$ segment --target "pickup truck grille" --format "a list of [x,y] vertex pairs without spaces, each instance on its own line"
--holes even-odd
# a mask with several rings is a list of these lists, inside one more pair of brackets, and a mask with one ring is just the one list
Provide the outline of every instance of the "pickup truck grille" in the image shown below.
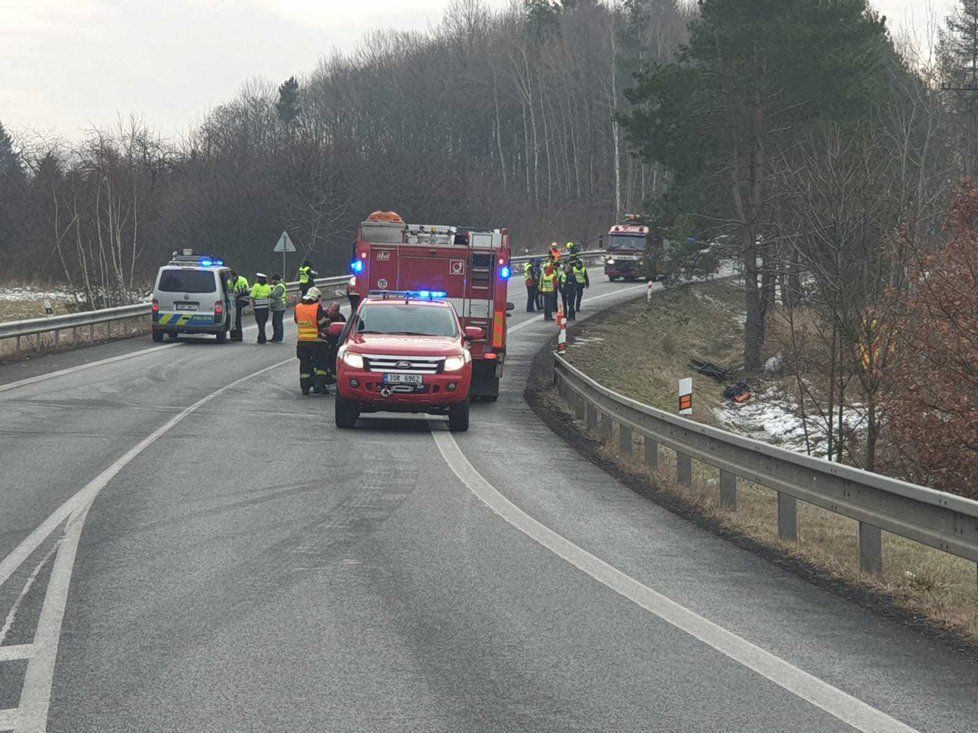
[[374,372],[422,374],[436,374],[442,372],[444,363],[444,357],[437,356],[433,357],[413,356],[386,356],[376,355],[368,356],[364,355],[365,365],[368,370]]

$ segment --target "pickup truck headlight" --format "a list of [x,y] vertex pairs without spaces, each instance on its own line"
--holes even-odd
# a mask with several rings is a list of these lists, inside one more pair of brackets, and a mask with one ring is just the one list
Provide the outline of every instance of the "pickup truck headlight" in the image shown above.
[[462,355],[449,357],[445,360],[444,367],[444,372],[455,372],[461,370],[471,360],[471,356],[470,352],[466,351]]
[[348,366],[355,369],[364,369],[364,361],[362,355],[345,351],[341,356],[342,361]]
[[615,262],[614,258],[608,258],[606,261],[607,266],[608,265],[612,265],[616,263]]

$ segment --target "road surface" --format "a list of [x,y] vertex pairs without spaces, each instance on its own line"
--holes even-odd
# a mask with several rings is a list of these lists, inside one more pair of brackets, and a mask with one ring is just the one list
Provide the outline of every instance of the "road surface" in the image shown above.
[[[873,615],[748,553],[647,502],[586,461],[539,422],[521,398],[531,359],[554,328],[517,309],[512,318],[508,369],[499,403],[473,406],[471,431],[452,436],[441,419],[365,417],[355,431],[337,431],[332,424],[332,398],[300,396],[293,346],[188,342],[158,347],[146,337],[0,367],[0,728],[22,731],[787,731],[881,730],[962,731],[978,729],[978,672],[971,658]],[[586,297],[582,317],[640,293],[642,286],[596,282]]]

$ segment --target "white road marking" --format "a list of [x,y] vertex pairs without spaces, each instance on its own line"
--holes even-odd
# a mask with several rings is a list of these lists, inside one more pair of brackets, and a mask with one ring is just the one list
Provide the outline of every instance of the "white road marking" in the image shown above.
[[12,661],[28,659],[32,657],[34,653],[34,648],[32,644],[21,644],[19,645],[8,645],[0,646],[0,662],[7,661]]
[[[32,657],[29,662],[21,695],[21,704],[17,711],[0,711],[0,728],[11,727],[17,732],[40,732],[46,729],[47,715],[61,629],[75,556],[88,510],[102,489],[126,466],[188,416],[234,387],[274,369],[294,362],[294,358],[289,358],[234,381],[193,403],[159,427],[129,450],[59,507],[0,563],[0,585],[7,581],[15,570],[59,527],[67,520],[64,536],[60,541],[47,587],[33,644]],[[14,712],[16,725],[4,725],[2,720]]]
[[[21,592],[11,607],[8,613],[4,624],[0,631],[0,645],[2,645],[6,640],[7,635],[16,619],[17,614],[23,601],[33,586],[41,570],[52,556],[58,550],[58,543],[55,543],[37,564],[30,574]],[[3,651],[6,647],[0,646],[0,658],[1,660]]]
[[[72,374],[108,364],[124,361],[184,345],[185,342],[176,342],[159,346],[151,347],[137,351],[82,364],[48,373],[0,385],[0,392],[2,392]],[[243,327],[242,332],[257,329],[257,324]]]
[[[608,298],[618,296],[640,290],[644,292],[647,288],[647,284],[640,286],[636,286],[619,289],[614,291],[590,297],[582,302],[589,303]],[[507,333],[513,333],[543,320],[543,315],[532,317],[507,329]]]
[[580,547],[524,512],[499,492],[475,469],[462,452],[451,433],[435,427],[431,432],[442,457],[460,480],[488,507],[500,517],[539,544],[610,589],[651,613],[788,691],[858,730],[876,733],[915,733],[914,729],[701,616],[643,584]]

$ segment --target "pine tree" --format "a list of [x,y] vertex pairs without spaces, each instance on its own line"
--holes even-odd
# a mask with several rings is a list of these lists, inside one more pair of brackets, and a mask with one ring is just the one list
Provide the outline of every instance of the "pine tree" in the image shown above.
[[280,85],[279,90],[279,98],[275,105],[280,120],[287,126],[294,124],[297,120],[301,113],[300,96],[300,88],[297,80],[292,76]]
[[978,0],[960,0],[958,8],[947,18],[939,36],[938,53],[943,88],[948,94],[949,105],[957,122],[961,168],[966,176],[974,176],[978,170],[978,114]]
[[0,125],[0,176],[23,175],[23,168],[19,154],[15,151],[12,138],[5,130],[1,122]]

